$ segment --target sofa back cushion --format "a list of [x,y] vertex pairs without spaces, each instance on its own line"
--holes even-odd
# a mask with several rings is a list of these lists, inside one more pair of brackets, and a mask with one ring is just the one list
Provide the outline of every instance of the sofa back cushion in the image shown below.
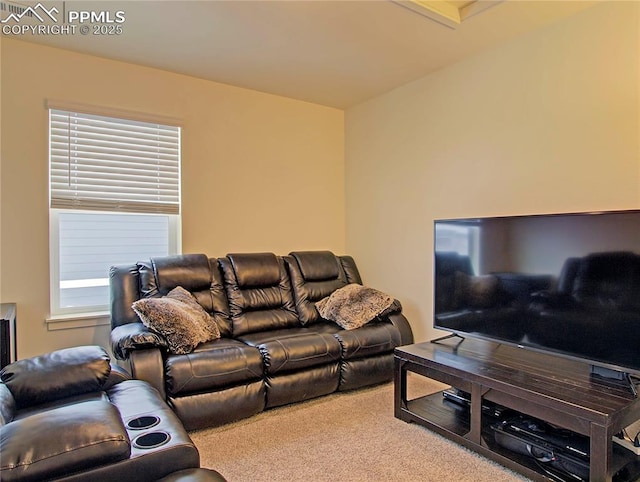
[[228,305],[223,285],[222,277],[217,259],[209,259],[205,254],[185,254],[173,256],[154,258],[147,262],[138,262],[138,267],[140,283],[140,294],[142,298],[165,296],[171,291],[179,286],[190,292],[198,302],[214,319],[223,337],[231,336],[232,331]]
[[290,281],[282,258],[270,253],[247,253],[243,254],[230,254],[219,260],[223,275],[225,288],[228,300],[234,336],[295,326],[299,326],[297,315],[295,311]]
[[[300,251],[290,253],[286,260],[292,283],[292,287],[296,309],[301,323],[305,325],[323,320],[316,309],[315,303],[328,296],[336,290],[347,285],[348,281],[341,259],[329,251]],[[350,266],[353,277],[360,278],[353,262]]]
[[337,257],[330,251],[299,251],[290,253],[290,254],[296,261],[302,275],[306,282],[334,280],[339,278],[341,274],[341,264]]

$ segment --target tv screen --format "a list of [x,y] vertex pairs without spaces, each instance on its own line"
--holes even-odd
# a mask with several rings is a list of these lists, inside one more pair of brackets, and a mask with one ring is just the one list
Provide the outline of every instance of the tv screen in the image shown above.
[[640,376],[640,210],[608,212],[438,220],[434,222],[435,244],[434,289],[434,327],[463,336],[469,335],[532,349],[546,351],[586,361],[595,366]]

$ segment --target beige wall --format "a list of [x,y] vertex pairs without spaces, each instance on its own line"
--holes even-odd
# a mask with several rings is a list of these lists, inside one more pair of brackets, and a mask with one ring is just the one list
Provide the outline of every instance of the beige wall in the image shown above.
[[344,113],[338,110],[156,70],[40,46],[20,41],[2,39],[2,119],[0,300],[18,302],[18,353],[21,358],[54,349],[85,343],[108,345],[108,327],[71,329],[59,331],[46,330],[45,319],[49,314],[47,127],[46,99],[75,102],[179,118],[183,120],[182,207],[182,252],[203,252],[213,256],[222,256],[228,252],[269,251],[284,254],[295,249],[329,249],[339,253],[345,252],[344,137]]
[[346,126],[347,251],[357,259],[365,281],[400,298],[419,341],[435,337],[432,322],[432,222],[438,218],[635,208],[640,206],[640,93],[640,4],[636,2],[607,2],[435,73],[347,111]]

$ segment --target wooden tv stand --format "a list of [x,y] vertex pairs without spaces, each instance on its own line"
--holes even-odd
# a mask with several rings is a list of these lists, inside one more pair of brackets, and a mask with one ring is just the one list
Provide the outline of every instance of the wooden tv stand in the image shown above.
[[[434,343],[428,342],[398,347],[395,351],[394,400],[396,417],[407,422],[414,422],[426,427],[534,480],[541,481],[554,480],[543,471],[533,458],[512,452],[497,445],[488,429],[490,422],[481,407],[488,401],[590,437],[590,481],[600,482],[611,481],[616,473],[635,472],[640,464],[640,457],[612,442],[613,435],[640,419],[640,398],[636,398],[628,391],[590,377],[590,364],[482,340],[453,338]],[[471,394],[470,411],[444,400],[441,392],[407,400],[407,371],[439,381]]]

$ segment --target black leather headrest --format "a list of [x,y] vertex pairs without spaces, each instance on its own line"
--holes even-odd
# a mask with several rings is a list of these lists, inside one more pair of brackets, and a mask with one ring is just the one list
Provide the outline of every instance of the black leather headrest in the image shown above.
[[212,276],[208,257],[204,254],[186,254],[182,255],[154,258],[151,259],[159,291],[164,295],[179,285],[188,291],[193,292],[207,289],[211,286]]
[[271,253],[244,253],[242,254],[228,254],[227,257],[230,261],[237,279],[238,286],[241,288],[249,288],[273,286],[280,283],[280,265],[275,254]]
[[330,251],[302,251],[289,253],[297,262],[305,281],[322,281],[335,279],[339,277],[339,259]]
[[23,408],[71,396],[101,390],[111,371],[110,358],[104,349],[98,346],[80,346],[55,351],[39,356],[19,360],[5,367],[0,373],[0,378],[13,395],[17,408]]

